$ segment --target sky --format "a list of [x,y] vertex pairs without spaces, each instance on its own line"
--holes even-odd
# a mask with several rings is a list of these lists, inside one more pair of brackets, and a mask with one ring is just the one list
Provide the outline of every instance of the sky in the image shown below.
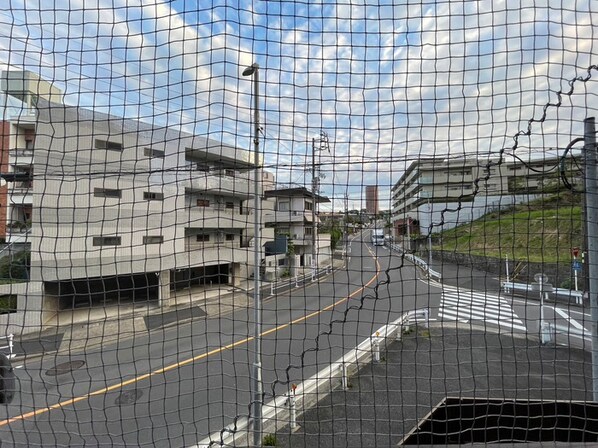
[[[583,118],[596,114],[596,71],[588,68],[598,63],[595,30],[598,24],[598,1],[538,0],[527,2],[505,0],[459,1],[256,1],[57,0],[8,0],[9,7],[0,10],[0,68],[29,69],[63,89],[67,103],[162,125],[174,126],[243,148],[252,149],[252,80],[240,73],[254,62],[259,65],[261,145],[267,170],[274,172],[279,182],[310,186],[312,152],[320,165],[320,193],[332,198],[332,209],[364,208],[365,185],[379,185],[382,210],[389,208],[390,189],[411,162],[425,156],[456,157],[505,157],[514,152],[523,158],[547,156],[583,134]],[[329,146],[319,143],[322,130],[328,135]]]

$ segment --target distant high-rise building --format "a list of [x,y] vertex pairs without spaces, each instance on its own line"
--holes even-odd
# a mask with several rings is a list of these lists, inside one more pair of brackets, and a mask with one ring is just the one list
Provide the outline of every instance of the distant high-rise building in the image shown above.
[[378,214],[379,210],[378,190],[378,186],[366,186],[366,209],[368,213],[373,215]]

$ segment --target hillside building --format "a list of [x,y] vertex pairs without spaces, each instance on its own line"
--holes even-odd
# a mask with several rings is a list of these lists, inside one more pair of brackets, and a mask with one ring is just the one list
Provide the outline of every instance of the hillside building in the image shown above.
[[[556,192],[563,188],[560,170],[562,159],[555,157],[526,161],[516,160],[499,164],[488,160],[473,158],[446,159],[436,158],[422,158],[413,162],[393,187],[391,191],[393,232],[395,237],[411,235],[418,233],[426,234],[439,232],[474,220],[489,212],[532,200],[542,195]],[[566,173],[571,183],[577,184],[581,182],[582,177],[577,163],[571,163],[571,158],[567,158]]]

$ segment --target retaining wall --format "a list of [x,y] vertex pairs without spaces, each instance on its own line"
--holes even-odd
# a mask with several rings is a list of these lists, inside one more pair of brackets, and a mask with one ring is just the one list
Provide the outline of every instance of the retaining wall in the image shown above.
[[[534,283],[534,274],[541,272],[548,276],[549,282],[556,287],[560,287],[565,282],[573,279],[573,272],[571,267],[571,263],[544,263],[524,262],[509,260],[509,271],[510,279],[521,283]],[[501,259],[470,254],[457,253],[449,251],[445,251],[433,250],[433,259],[442,261],[446,263],[469,266],[479,270],[495,274],[502,278],[506,278],[506,270],[505,259]],[[583,271],[579,273],[578,281],[580,286],[584,284],[585,275]],[[517,266],[517,276],[513,279],[513,271]],[[427,260],[427,252],[422,257]]]

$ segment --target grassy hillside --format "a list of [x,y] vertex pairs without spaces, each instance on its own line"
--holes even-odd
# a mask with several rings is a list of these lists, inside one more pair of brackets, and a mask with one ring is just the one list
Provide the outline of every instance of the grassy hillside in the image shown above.
[[516,206],[508,210],[490,213],[473,222],[442,233],[437,241],[436,248],[451,251],[503,258],[508,255],[510,259],[525,260],[532,262],[571,262],[571,247],[583,247],[582,195],[573,195],[569,193],[561,193],[551,197]]

